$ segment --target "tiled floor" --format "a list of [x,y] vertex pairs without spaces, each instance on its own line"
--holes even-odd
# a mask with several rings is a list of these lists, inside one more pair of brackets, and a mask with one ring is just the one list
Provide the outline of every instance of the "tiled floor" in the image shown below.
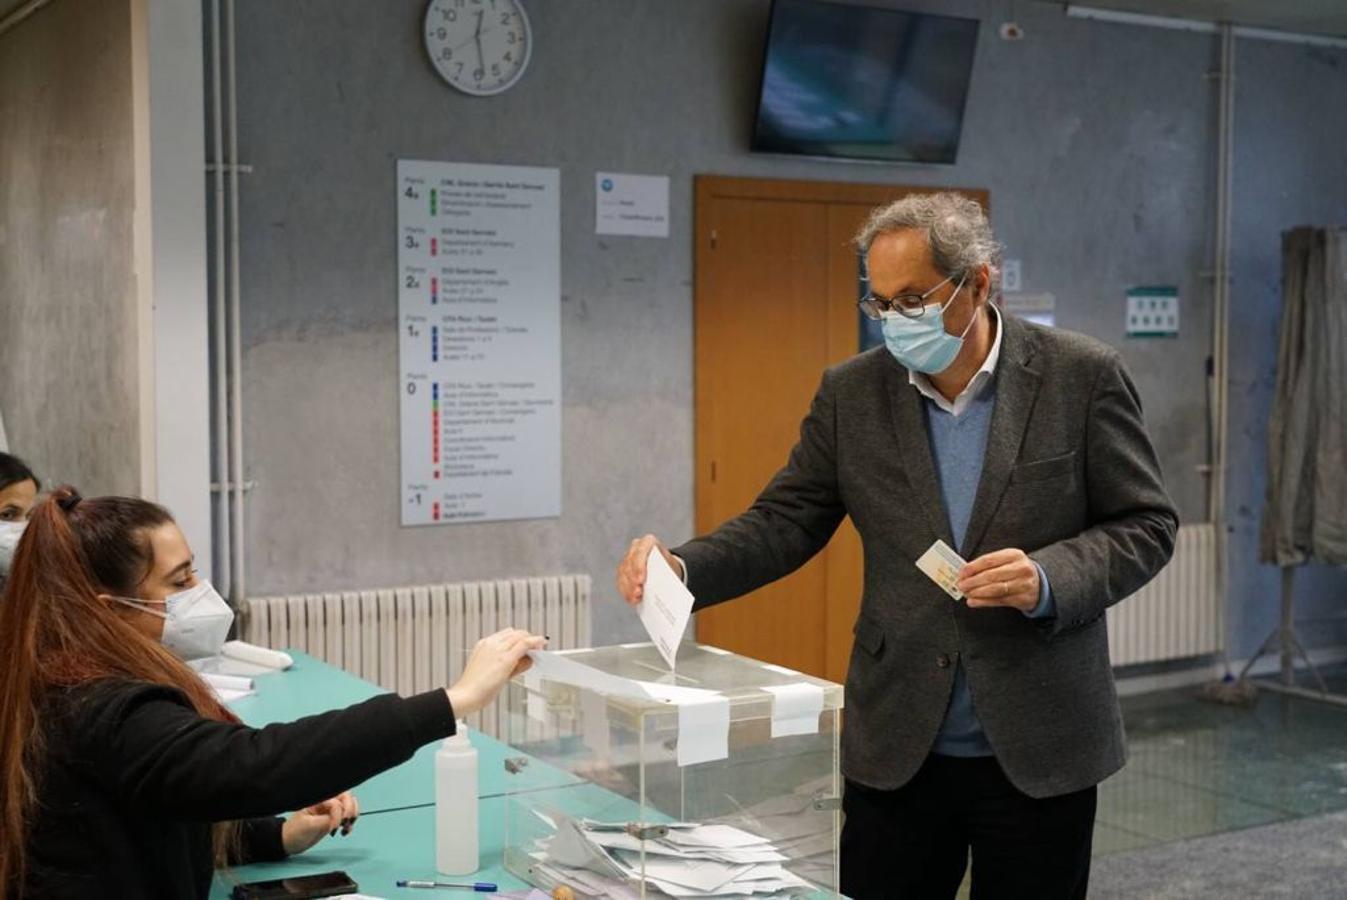
[[[1262,691],[1252,708],[1218,705],[1197,699],[1198,690],[1190,688],[1124,698],[1122,703],[1129,744],[1129,764],[1101,786],[1094,840],[1095,856],[1143,848],[1173,841],[1347,809],[1347,708]],[[1332,689],[1347,694],[1347,666],[1326,673]],[[967,880],[959,896],[967,897]]]
[[[1159,843],[1347,809],[1347,708],[1262,691],[1254,708],[1229,707],[1198,701],[1192,688],[1123,699],[1131,759],[1126,769],[1101,785],[1094,853],[1101,855]],[[1339,690],[1347,685],[1347,672],[1332,673]]]

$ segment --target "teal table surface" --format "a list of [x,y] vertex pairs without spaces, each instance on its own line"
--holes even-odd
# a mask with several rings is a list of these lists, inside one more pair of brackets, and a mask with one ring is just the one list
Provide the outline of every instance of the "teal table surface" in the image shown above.
[[[431,897],[425,890],[396,888],[398,879],[494,882],[501,891],[517,890],[528,886],[504,869],[503,855],[506,842],[507,797],[495,796],[478,801],[480,871],[468,876],[438,876],[435,871],[435,808],[431,806],[362,815],[349,836],[327,838],[307,852],[282,862],[241,866],[216,876],[210,897],[227,899],[235,883],[265,880],[342,870],[357,882],[361,893],[377,897]],[[606,819],[629,815],[635,807],[628,801],[590,783],[530,793],[530,804],[563,810],[571,815]],[[529,835],[537,833],[536,823],[530,823]],[[519,805],[511,814],[521,815]]]
[[[352,705],[383,693],[384,689],[306,654],[289,649],[295,665],[288,670],[257,676],[254,680],[256,694],[231,703],[231,709],[249,726],[260,727]],[[365,814],[430,805],[434,802],[434,757],[439,745],[434,743],[422,747],[409,761],[380,774],[353,788]],[[577,783],[579,779],[565,771],[532,759],[518,774],[510,775],[505,768],[505,760],[524,756],[502,742],[473,730],[469,736],[478,753],[479,794],[484,797],[504,795],[508,790],[533,790]]]
[[[217,874],[211,892],[211,898],[229,898],[234,883],[264,880],[341,870],[357,881],[360,893],[376,897],[426,897],[444,893],[395,887],[398,879],[496,882],[500,890],[517,890],[527,885],[506,873],[503,864],[505,799],[497,796],[479,802],[479,849],[482,868],[472,876],[455,877],[435,875],[435,808],[421,807],[362,816],[349,836],[328,838],[305,853],[280,863],[265,863],[240,867]],[[457,896],[485,896],[452,892]]]
[[[433,763],[436,744],[423,747],[411,760],[354,788],[363,811],[350,836],[326,838],[310,851],[282,862],[242,866],[216,875],[210,897],[229,898],[233,884],[342,870],[358,883],[360,893],[379,898],[427,897],[447,893],[395,887],[398,880],[436,880]],[[481,869],[471,876],[437,878],[457,882],[479,881],[496,883],[501,891],[521,890],[528,885],[504,870],[507,809],[506,789],[526,792],[528,806],[606,821],[639,818],[640,812],[630,800],[532,758],[520,774],[508,775],[503,767],[505,759],[525,756],[501,742],[473,730],[470,738],[479,752],[479,846]],[[233,703],[230,707],[248,724],[258,727],[346,706],[383,693],[383,689],[302,653],[289,650],[296,663],[290,670],[256,677],[256,695]],[[549,832],[516,804],[508,814],[517,817],[514,827],[518,844]],[[647,809],[646,815],[656,820],[664,817]],[[456,896],[490,896],[452,892]]]

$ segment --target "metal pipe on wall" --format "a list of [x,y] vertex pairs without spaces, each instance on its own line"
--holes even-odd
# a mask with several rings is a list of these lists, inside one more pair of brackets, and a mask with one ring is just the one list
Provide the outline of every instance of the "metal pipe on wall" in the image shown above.
[[1215,575],[1218,601],[1220,636],[1223,653],[1228,646],[1227,623],[1228,537],[1225,519],[1228,431],[1228,347],[1232,197],[1232,181],[1234,130],[1235,29],[1229,22],[1220,25],[1221,48],[1219,85],[1217,198],[1213,306],[1213,405],[1214,411],[1213,458],[1210,476],[1209,515],[1215,529]]
[[224,170],[223,112],[221,79],[220,0],[211,0],[211,43],[213,164],[214,224],[214,323],[214,402],[215,470],[214,502],[215,540],[218,553],[213,570],[216,587],[226,597],[230,595],[232,582],[232,562],[228,487],[231,481],[227,436],[228,432],[226,311],[225,209],[226,196]]
[[232,486],[232,541],[234,568],[231,577],[232,594],[236,604],[242,604],[246,598],[245,578],[244,482],[242,406],[241,324],[240,301],[238,198],[239,164],[237,134],[237,101],[236,78],[237,60],[234,0],[225,0],[228,65],[229,173],[229,255],[230,261],[229,300],[230,362],[232,471],[230,479]]

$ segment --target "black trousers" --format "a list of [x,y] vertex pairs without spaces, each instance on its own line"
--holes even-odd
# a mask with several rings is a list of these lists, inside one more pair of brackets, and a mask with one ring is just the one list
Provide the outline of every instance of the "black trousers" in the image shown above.
[[994,758],[960,758],[931,755],[910,783],[894,791],[874,790],[847,780],[843,804],[846,817],[840,841],[841,891],[855,900],[944,900],[955,897],[965,872],[970,848],[972,855],[971,900],[1085,900],[1097,796],[1097,788],[1045,799],[1034,799],[1014,788]]

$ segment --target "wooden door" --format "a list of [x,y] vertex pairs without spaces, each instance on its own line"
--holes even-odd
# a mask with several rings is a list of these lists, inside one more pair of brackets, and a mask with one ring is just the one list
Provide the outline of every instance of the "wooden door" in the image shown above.
[[[858,260],[849,240],[872,208],[907,194],[934,188],[774,181],[701,176],[696,179],[695,322],[696,529],[703,534],[746,509],[788,457],[824,369],[855,354],[858,346]],[[862,587],[862,558],[859,538],[848,518],[824,551],[794,574],[732,602],[697,615],[698,640],[839,682],[844,679]],[[985,193],[971,192],[985,203]]]

